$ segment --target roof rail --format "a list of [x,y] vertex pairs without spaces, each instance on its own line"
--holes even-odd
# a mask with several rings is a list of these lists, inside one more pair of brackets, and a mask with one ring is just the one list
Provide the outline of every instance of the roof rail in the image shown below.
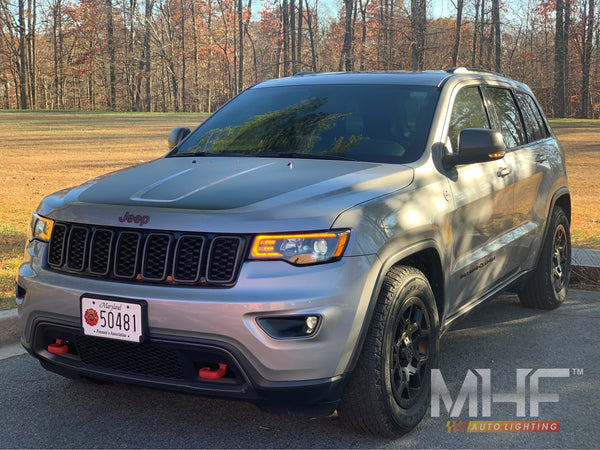
[[488,70],[477,68],[469,68],[461,66],[453,67],[446,70],[447,73],[454,74],[463,74],[476,73],[489,74],[499,76],[510,79],[511,77],[506,74]]
[[300,77],[312,75],[316,75],[319,73],[312,71],[303,71],[294,74],[293,77]]

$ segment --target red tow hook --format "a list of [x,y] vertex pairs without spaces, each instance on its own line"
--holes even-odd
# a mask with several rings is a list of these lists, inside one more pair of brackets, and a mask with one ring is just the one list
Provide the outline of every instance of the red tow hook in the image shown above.
[[219,362],[219,368],[213,371],[210,367],[204,367],[199,370],[199,374],[200,378],[216,380],[222,378],[225,374],[227,370],[227,365]]
[[49,345],[47,349],[48,352],[54,354],[63,354],[68,353],[69,349],[67,344],[65,344],[63,339],[57,339],[56,338],[55,343]]

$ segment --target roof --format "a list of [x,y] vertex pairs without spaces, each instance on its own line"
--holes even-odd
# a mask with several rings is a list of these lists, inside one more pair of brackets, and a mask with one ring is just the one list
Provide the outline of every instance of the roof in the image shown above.
[[321,73],[303,72],[291,77],[270,80],[260,83],[255,86],[260,88],[280,86],[290,86],[334,84],[392,84],[432,86],[439,86],[444,80],[452,75],[444,71],[425,71],[421,72],[403,71],[384,71],[382,72],[351,72]]

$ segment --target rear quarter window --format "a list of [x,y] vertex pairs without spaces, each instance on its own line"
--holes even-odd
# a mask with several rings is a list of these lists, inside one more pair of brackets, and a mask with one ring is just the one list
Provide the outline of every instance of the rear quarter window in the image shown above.
[[549,136],[549,133],[541,113],[533,98],[527,94],[518,92],[516,95],[517,101],[522,113],[526,132],[528,140],[528,142],[533,142],[544,139]]

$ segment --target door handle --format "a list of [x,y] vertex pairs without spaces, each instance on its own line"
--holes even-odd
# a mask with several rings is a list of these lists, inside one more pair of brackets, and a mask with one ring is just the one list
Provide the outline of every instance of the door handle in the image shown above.
[[504,177],[508,176],[511,172],[511,169],[509,168],[503,167],[498,169],[497,174],[498,177]]
[[542,163],[546,161],[547,161],[547,156],[543,154],[537,154],[537,155],[535,159],[536,163]]

